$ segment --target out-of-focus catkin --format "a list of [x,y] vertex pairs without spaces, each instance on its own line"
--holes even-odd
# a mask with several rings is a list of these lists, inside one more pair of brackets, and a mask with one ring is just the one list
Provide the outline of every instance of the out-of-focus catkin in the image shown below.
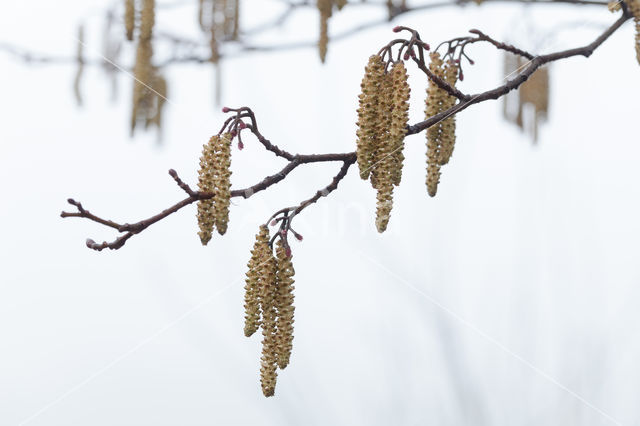
[[81,88],[81,84],[82,78],[84,71],[84,66],[85,62],[84,57],[84,25],[81,25],[78,27],[77,40],[76,61],[77,67],[73,85],[75,98],[76,98],[77,105],[81,106],[83,103]]
[[127,40],[132,41],[134,32],[135,24],[135,0],[125,0],[124,17],[125,28],[126,36]]
[[530,119],[526,120],[528,124],[527,129],[530,133],[534,142],[537,142],[540,123],[546,120],[548,112],[549,100],[549,66],[537,69],[519,88],[519,102],[517,122],[523,129],[525,124],[523,117],[526,111],[525,105],[530,104],[532,108]]
[[328,33],[328,22],[332,14],[333,0],[317,0],[317,8],[319,12],[320,18],[320,32],[318,44],[319,54],[322,63],[326,62],[325,61],[328,47],[329,38]]
[[291,352],[292,351],[294,314],[295,309],[293,304],[294,300],[294,278],[295,272],[292,262],[292,256],[288,254],[281,240],[279,240],[276,247],[277,269],[276,277],[277,287],[276,299],[277,313],[277,333],[276,337],[277,349],[277,362],[280,369],[286,368],[289,363]]
[[[198,173],[198,188],[200,192],[215,194],[215,189],[216,179],[215,175],[216,147],[219,144],[220,136],[214,134],[210,139],[203,147],[203,151],[200,160],[200,167]],[[203,245],[206,245],[211,239],[216,217],[215,212],[214,203],[215,197],[199,200],[197,206],[197,218],[200,231],[198,234]]]
[[217,141],[214,172],[215,186],[214,206],[215,212],[215,225],[219,234],[223,236],[226,232],[228,225],[230,198],[231,195],[230,190],[231,185],[230,180],[231,172],[230,168],[231,160],[231,144],[232,134],[227,132],[223,134]]
[[140,21],[140,27],[138,43],[134,68],[134,78],[133,101],[131,119],[131,132],[133,132],[139,119],[146,119],[153,109],[154,93],[151,89],[153,83],[154,73],[152,65],[152,47],[151,43],[153,28],[155,20],[155,0],[143,0]]
[[358,128],[357,133],[357,161],[359,168],[361,179],[368,179],[370,174],[376,147],[376,142],[379,137],[379,127],[378,104],[380,97],[380,91],[384,78],[384,64],[380,56],[376,55],[372,55],[369,59],[361,85],[361,93],[359,96],[358,120],[357,124]]
[[635,43],[636,57],[639,64],[640,64],[640,0],[626,0],[627,5],[630,13],[633,15],[635,24]]
[[261,264],[260,271],[259,301],[262,315],[262,335],[263,333],[260,378],[263,395],[268,397],[274,395],[277,377],[277,354],[276,329],[277,312],[275,303],[276,291],[276,261],[270,248],[268,246],[268,252],[264,254],[264,259]]
[[[436,195],[440,177],[440,141],[442,127],[439,123],[432,126],[427,129],[427,176],[426,183],[429,195],[432,197]],[[427,90],[426,108],[425,112],[426,118],[433,116],[441,112],[446,101],[446,92],[442,89],[433,81],[429,79]],[[440,78],[444,78],[443,62],[440,56],[436,51],[430,54],[430,61],[429,68],[432,73]]]

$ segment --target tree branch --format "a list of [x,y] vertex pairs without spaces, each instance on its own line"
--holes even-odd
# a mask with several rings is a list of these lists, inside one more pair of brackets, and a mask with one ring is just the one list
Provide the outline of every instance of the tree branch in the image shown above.
[[[307,207],[337,189],[339,183],[346,175],[350,166],[356,162],[356,152],[317,154],[292,154],[274,145],[260,133],[255,115],[250,108],[243,107],[237,109],[225,108],[223,112],[235,112],[233,116],[226,120],[220,132],[227,131],[240,137],[241,132],[246,129],[253,133],[265,149],[289,161],[280,171],[247,188],[231,191],[231,197],[242,197],[247,199],[257,192],[265,190],[285,179],[294,169],[303,164],[339,161],[343,163],[339,172],[326,187],[316,192],[314,196],[293,207],[283,209],[273,214],[272,219],[282,213],[281,222],[281,238],[286,239],[286,232],[290,229],[291,219]],[[576,56],[589,57],[593,52],[631,17],[625,8],[621,17],[592,42],[582,47],[574,48],[539,56],[532,56],[528,64],[513,78],[502,85],[491,90],[462,98],[458,104],[423,121],[407,127],[407,135],[417,134],[431,126],[475,104],[492,99],[497,99],[520,86],[541,66],[547,63]],[[212,198],[214,194],[195,191],[180,179],[176,171],[172,169],[168,172],[179,187],[187,193],[188,197],[150,218],[131,224],[121,224],[95,215],[84,208],[82,204],[72,199],[68,199],[68,203],[76,207],[77,212],[61,212],[61,218],[76,217],[85,218],[116,230],[122,234],[112,242],[97,243],[91,239],[87,239],[87,247],[99,251],[105,249],[119,249],[134,235],[143,231],[152,225],[196,201]],[[490,43],[497,48],[525,55],[529,53],[503,45],[478,31],[474,31],[482,40]],[[245,124],[244,119],[249,119],[250,124]]]

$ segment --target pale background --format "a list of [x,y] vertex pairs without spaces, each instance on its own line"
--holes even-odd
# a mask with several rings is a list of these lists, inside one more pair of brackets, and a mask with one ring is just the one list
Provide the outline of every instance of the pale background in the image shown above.
[[[424,134],[408,137],[403,183],[397,191],[389,231],[379,236],[374,227],[375,193],[353,168],[334,194],[307,209],[296,220],[305,240],[293,246],[296,275],[296,315],[294,348],[290,366],[279,375],[275,398],[264,399],[258,381],[260,339],[243,337],[243,276],[257,226],[274,211],[307,198],[329,182],[340,164],[300,166],[285,182],[250,199],[233,201],[229,232],[203,248],[198,241],[194,206],[185,209],[130,240],[120,251],[96,253],[83,246],[86,238],[113,240],[111,230],[85,220],[59,218],[68,197],[75,197],[94,213],[131,223],[156,213],[184,196],[166,173],[172,167],[193,184],[201,147],[224,118],[213,102],[214,71],[210,66],[178,65],[170,68],[164,144],[159,148],[153,131],[130,140],[127,128],[132,81],[121,73],[118,102],[110,103],[109,84],[101,69],[88,68],[83,83],[86,106],[78,109],[72,96],[73,65],[28,66],[0,52],[0,331],[0,425],[393,425],[640,425],[640,339],[638,241],[640,236],[638,102],[640,69],[635,58],[632,26],[629,22],[588,59],[574,58],[552,66],[551,116],[537,147],[501,118],[501,104],[487,101],[458,115],[458,143],[435,200],[426,196]],[[475,28],[542,53],[588,43],[616,18],[602,8],[553,5],[528,7],[501,3],[416,13],[331,45],[327,64],[320,66],[315,49],[244,56],[223,63],[223,105],[253,107],[265,136],[293,153],[353,151],[358,85],[368,56],[393,37],[390,28],[398,23],[418,28],[432,45]],[[0,40],[50,54],[73,55],[77,23],[85,20],[90,57],[98,59],[105,1],[4,1],[0,8]],[[281,162],[248,137],[246,150],[233,152],[233,186],[242,188],[283,167]],[[470,49],[478,64],[467,70],[462,90],[473,93],[501,84],[502,57],[488,46]],[[311,8],[256,44],[316,38],[317,13]],[[158,27],[197,36],[194,5],[159,13]],[[243,0],[243,20],[248,27],[277,12],[278,2]],[[335,32],[381,15],[382,10],[345,9],[331,23]],[[412,123],[422,120],[425,80],[412,66]],[[121,62],[130,66],[131,48],[126,48]]]

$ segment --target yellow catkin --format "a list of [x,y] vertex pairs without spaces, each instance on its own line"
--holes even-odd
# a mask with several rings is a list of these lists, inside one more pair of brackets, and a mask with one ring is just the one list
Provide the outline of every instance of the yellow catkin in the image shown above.
[[219,60],[220,56],[219,51],[219,36],[223,31],[223,29],[218,18],[220,12],[222,7],[221,0],[213,0],[211,3],[211,14],[210,18],[211,22],[209,30],[210,34],[210,61],[215,64],[217,64]]
[[319,54],[322,63],[326,62],[325,61],[328,48],[329,37],[328,34],[328,21],[332,14],[332,9],[333,5],[332,0],[317,0],[317,6],[320,16],[320,32],[318,44]]
[[125,8],[124,19],[126,36],[127,40],[132,41],[134,32],[135,24],[135,4],[134,0],[125,0]]
[[239,17],[240,9],[239,0],[233,0],[233,30],[231,36],[233,40],[237,40],[239,36]]
[[377,191],[376,225],[378,232],[384,232],[388,224],[393,204],[393,187],[394,176],[396,169],[396,158],[394,150],[396,141],[392,138],[390,133],[393,117],[393,78],[391,74],[386,73],[381,88],[380,97],[377,110],[378,120],[380,124],[378,131],[379,136],[377,144],[375,148],[374,163],[371,173],[371,181],[372,185]]
[[[216,182],[215,175],[216,148],[219,144],[220,136],[214,134],[210,139],[203,147],[203,151],[200,160],[200,167],[198,173],[198,188],[200,192],[215,194],[215,186]],[[197,206],[197,218],[200,231],[198,234],[203,245],[206,245],[211,239],[215,223],[214,197],[206,199],[199,200]]]
[[264,256],[268,254],[269,246],[269,232],[266,225],[260,226],[248,264],[248,270],[246,274],[246,279],[244,304],[245,312],[244,334],[248,337],[254,334],[257,330],[260,324],[260,307],[259,294],[261,281],[262,263],[270,260]]
[[639,64],[640,64],[640,0],[625,0],[628,7],[629,12],[633,15],[634,19],[635,27],[635,43],[636,57]]
[[294,314],[295,309],[293,304],[294,300],[294,279],[295,271],[293,267],[291,254],[288,256],[285,247],[280,239],[277,244],[276,252],[277,264],[277,272],[276,276],[277,286],[276,302],[277,308],[277,333],[276,337],[277,349],[277,362],[280,369],[286,368],[289,363],[291,352],[292,351]]
[[522,116],[524,112],[524,105],[529,104],[533,106],[533,119],[531,122],[532,126],[531,130],[532,132],[533,142],[537,141],[538,135],[538,127],[541,121],[545,120],[547,116],[549,101],[549,74],[548,67],[543,67],[534,72],[519,88],[519,109],[518,122],[522,124]]
[[[432,197],[436,195],[440,176],[440,164],[438,160],[440,156],[440,143],[441,125],[438,124],[432,126],[427,129],[427,176],[426,183],[429,195]],[[426,109],[425,111],[426,119],[442,111],[443,104],[446,94],[443,90],[438,87],[436,83],[429,79],[427,90]],[[432,73],[444,79],[443,61],[440,56],[436,51],[430,54],[430,61],[429,68]]]
[[214,206],[215,216],[215,225],[219,234],[223,236],[226,232],[228,225],[230,198],[230,189],[231,185],[230,180],[231,172],[230,168],[231,158],[231,134],[227,132],[223,134],[218,140],[216,147],[214,172],[215,186]]
[[[456,128],[455,115],[453,115],[441,122],[441,129],[440,136],[441,140],[438,160],[440,165],[444,165],[448,163],[454,150],[455,140],[455,132]],[[444,70],[444,76],[445,80],[451,87],[455,87],[458,79],[459,67],[455,62],[450,60],[446,64]],[[455,104],[457,98],[448,94],[443,91],[444,98],[442,108],[443,111],[452,108]]]
[[131,131],[133,132],[139,119],[148,117],[153,104],[155,94],[150,89],[153,82],[154,74],[151,61],[153,52],[151,43],[153,28],[155,20],[155,0],[143,0],[140,23],[140,28],[139,37],[136,55],[136,62],[134,66],[134,78],[133,101],[131,119]]
[[389,131],[390,135],[394,158],[394,170],[392,170],[393,185],[399,185],[401,180],[404,157],[403,151],[404,147],[404,140],[409,117],[408,112],[409,108],[410,90],[408,82],[408,76],[403,62],[396,62],[391,69],[391,73],[393,88],[393,93],[392,98],[393,106],[391,126]]
[[374,155],[374,151],[379,134],[378,133],[379,122],[377,112],[380,88],[384,79],[384,65],[382,59],[377,55],[373,55],[369,59],[361,85],[361,93],[359,97],[358,120],[357,124],[358,128],[357,133],[357,161],[359,168],[361,178],[366,180],[370,176]]
[[267,250],[263,252],[263,258],[266,259],[261,262],[259,276],[260,274],[259,297],[260,307],[262,314],[262,335],[263,333],[260,377],[261,385],[264,396],[268,397],[274,395],[277,377],[277,357],[276,326],[277,314],[275,303],[276,289],[276,261],[270,248],[267,245]]
[[78,105],[81,106],[83,103],[81,88],[81,84],[82,78],[84,71],[84,66],[85,62],[84,57],[84,26],[82,25],[78,27],[77,43],[76,60],[77,68],[74,80],[74,84],[73,86],[75,98]]
[[165,78],[156,70],[154,77],[153,87],[156,97],[155,107],[155,111],[153,115],[148,119],[148,124],[155,124],[159,129],[163,127],[162,126],[163,110],[167,100],[168,92],[167,82]]

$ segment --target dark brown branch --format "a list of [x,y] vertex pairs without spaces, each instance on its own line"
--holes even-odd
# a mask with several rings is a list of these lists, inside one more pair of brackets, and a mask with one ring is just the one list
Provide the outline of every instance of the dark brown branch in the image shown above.
[[350,167],[355,161],[355,156],[353,159],[345,160],[342,166],[337,175],[335,175],[330,184],[324,188],[320,190],[318,190],[314,196],[304,201],[292,211],[295,216],[304,209],[310,205],[318,201],[322,197],[326,197],[330,193],[337,189],[339,183],[346,175]]
[[631,17],[626,12],[616,21],[602,34],[591,43],[582,47],[570,49],[545,55],[537,56],[530,60],[523,70],[516,75],[513,79],[509,79],[506,83],[494,89],[473,95],[467,100],[460,102],[453,107],[429,118],[421,122],[408,127],[408,134],[416,134],[441,121],[452,115],[456,114],[472,105],[488,100],[495,100],[506,94],[512,90],[516,89],[523,83],[542,65],[562,59],[569,58],[575,56],[583,56],[588,58],[594,51]]

